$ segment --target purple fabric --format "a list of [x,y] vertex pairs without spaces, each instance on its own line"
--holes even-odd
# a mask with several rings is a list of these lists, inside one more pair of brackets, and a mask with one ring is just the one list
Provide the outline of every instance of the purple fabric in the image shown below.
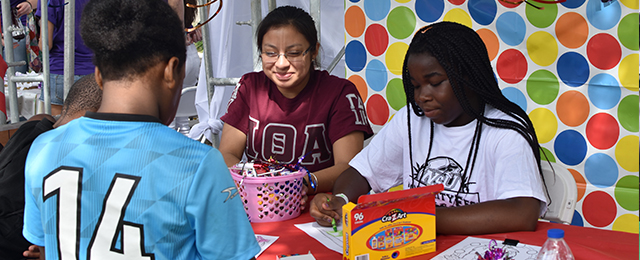
[[[49,0],[50,5],[48,8],[48,20],[54,25],[53,36],[53,43],[50,50],[50,72],[56,74],[64,74],[64,6],[61,6],[66,2],[63,0]],[[80,26],[81,14],[84,7],[89,0],[75,0],[75,58],[74,75],[86,75],[94,72],[95,65],[92,63],[93,53],[84,43],[80,35]],[[36,16],[41,17],[41,8],[37,8]],[[42,2],[39,0],[37,5],[40,7]]]

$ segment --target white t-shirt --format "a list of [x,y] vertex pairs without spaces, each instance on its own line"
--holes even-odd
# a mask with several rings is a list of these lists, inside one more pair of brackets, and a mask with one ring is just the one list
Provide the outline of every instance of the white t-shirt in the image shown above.
[[[429,160],[426,162],[431,132],[429,118],[417,116],[405,106],[383,128],[359,154],[352,159],[350,165],[359,171],[368,181],[374,192],[384,192],[391,188],[402,184],[405,189],[410,188],[412,184],[416,187],[442,183],[445,190],[436,196],[436,205],[448,207],[516,197],[533,197],[541,201],[541,216],[545,211],[547,202],[541,177],[531,148],[525,139],[516,131],[483,125],[475,163],[470,174],[465,169],[477,123],[477,119],[464,126],[451,127],[435,124],[433,146]],[[411,118],[412,148],[415,180],[412,180],[409,156],[409,141],[407,129],[407,115],[409,111]],[[513,121],[514,119],[502,112],[487,105],[484,113],[487,118],[498,118]]]

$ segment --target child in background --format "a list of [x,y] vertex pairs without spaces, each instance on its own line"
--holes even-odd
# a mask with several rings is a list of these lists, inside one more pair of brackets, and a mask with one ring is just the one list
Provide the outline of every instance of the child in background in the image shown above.
[[406,189],[442,183],[446,189],[436,196],[436,232],[442,234],[476,234],[535,230],[538,218],[546,210],[546,200],[540,164],[540,149],[533,126],[525,111],[502,95],[493,73],[484,43],[474,31],[466,26],[450,22],[440,22],[422,28],[414,36],[406,54],[403,66],[403,82],[408,104],[395,115],[376,136],[350,163],[351,167],[341,174],[333,188],[333,195],[317,194],[310,205],[310,212],[320,225],[328,226],[332,218],[340,219],[342,205],[372,190],[377,193],[386,191],[400,184]]
[[249,160],[260,160],[265,161],[271,158],[285,164],[296,164],[302,158],[300,164],[312,173],[306,178],[307,183],[317,183],[317,186],[307,185],[307,194],[329,191],[338,175],[348,167],[348,162],[362,149],[364,140],[373,134],[367,118],[363,103],[354,84],[347,80],[329,75],[327,71],[315,70],[315,60],[320,48],[314,21],[308,13],[299,8],[291,6],[281,6],[270,12],[262,21],[257,29],[257,45],[261,55],[263,71],[244,74],[230,100],[227,112],[221,119],[224,123],[221,137],[220,150],[228,166],[238,163],[245,154]]
[[166,126],[174,117],[177,108],[184,75],[185,45],[183,25],[175,11],[164,1],[150,0],[91,0],[85,7],[81,24],[83,40],[96,53],[96,80],[103,90],[103,98],[98,113],[90,113],[61,127],[43,134],[34,141],[26,161],[25,220],[23,234],[27,240],[38,246],[48,259],[134,259],[252,259],[260,250],[228,170],[219,152],[211,147],[190,139]]

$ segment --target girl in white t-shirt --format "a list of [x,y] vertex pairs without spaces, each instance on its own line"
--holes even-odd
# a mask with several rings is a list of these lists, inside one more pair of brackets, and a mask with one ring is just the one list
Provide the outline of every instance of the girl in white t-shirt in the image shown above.
[[333,186],[333,195],[319,194],[311,201],[310,212],[320,225],[330,226],[332,218],[339,221],[342,205],[349,201],[355,202],[359,196],[370,192],[383,192],[401,184],[405,189],[442,183],[445,188],[436,198],[436,232],[442,234],[477,234],[535,230],[538,218],[544,213],[547,204],[540,164],[540,147],[532,124],[525,111],[503,96],[495,78],[484,43],[475,31],[463,25],[450,22],[440,22],[421,28],[414,36],[405,57],[403,68],[403,81],[408,105],[399,111],[394,117],[350,163],[350,167],[342,173]]

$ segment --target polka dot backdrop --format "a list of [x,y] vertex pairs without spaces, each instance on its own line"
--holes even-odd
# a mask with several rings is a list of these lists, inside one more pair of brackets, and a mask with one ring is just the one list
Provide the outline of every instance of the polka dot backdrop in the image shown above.
[[401,78],[401,72],[404,55],[414,32],[421,27],[437,21],[455,21],[474,29],[485,42],[496,76],[504,95],[527,111],[535,127],[544,152],[550,160],[567,167],[574,177],[578,186],[578,201],[572,224],[576,225],[638,233],[639,191],[639,98],[638,94],[639,72],[639,35],[638,0],[617,0],[607,3],[596,0],[569,0],[560,4],[535,4],[544,7],[542,11],[525,4],[516,5],[497,0],[349,0],[345,7],[346,57],[347,76],[358,88],[365,101],[367,113],[376,132],[406,103]]

